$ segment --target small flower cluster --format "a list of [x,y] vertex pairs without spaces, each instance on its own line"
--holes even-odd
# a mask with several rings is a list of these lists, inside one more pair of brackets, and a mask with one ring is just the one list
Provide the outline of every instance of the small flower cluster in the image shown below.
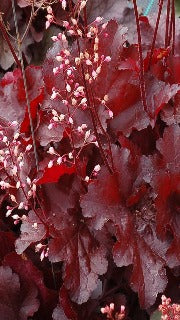
[[22,210],[28,210],[29,206],[29,200],[31,197],[35,197],[36,191],[36,183],[32,182],[30,178],[23,174],[23,168],[27,159],[28,155],[32,148],[31,144],[25,145],[27,146],[22,146],[20,133],[17,130],[17,122],[13,121],[7,128],[1,128],[0,133],[0,142],[1,146],[0,153],[0,162],[1,172],[3,172],[4,179],[1,179],[0,184],[1,190],[8,190],[9,198],[11,205],[8,205],[7,208],[6,217],[12,216],[16,225],[20,220],[25,220],[26,216],[21,217],[17,214],[11,215],[12,213],[15,209]]
[[180,304],[171,304],[171,299],[166,297],[164,294],[161,299],[162,299],[162,303],[159,307],[159,311],[162,313],[161,320],[179,320],[180,318]]
[[[45,9],[47,9],[47,13],[48,13],[46,17],[47,19],[46,24],[46,28],[47,30],[52,23],[53,23],[57,24],[56,19],[53,13],[53,11],[51,5],[50,5]],[[77,16],[79,20],[79,18],[80,12],[85,8],[88,0],[78,0],[75,6],[74,11],[74,16]],[[59,1],[61,4],[63,10],[66,10],[67,8],[67,0],[59,0]],[[79,35],[83,33],[81,31],[79,28],[78,33]],[[77,25],[77,22],[74,22],[74,25]],[[75,19],[71,18],[75,21],[77,20]],[[75,34],[73,33],[72,33],[73,35]],[[68,28],[68,25],[67,26]]]
[[[91,85],[98,77],[102,69],[103,63],[107,63],[111,61],[111,57],[109,56],[99,55],[98,51],[99,47],[99,36],[101,32],[105,31],[106,28],[107,24],[105,23],[100,26],[99,25],[103,19],[99,16],[94,22],[87,26],[87,29],[84,35],[86,39],[90,39],[94,42],[92,42],[93,51],[90,45],[89,51],[87,48],[83,51],[80,51],[78,56],[74,57],[71,53],[68,46],[68,42],[65,33],[60,33],[56,36],[53,36],[52,39],[55,42],[60,41],[63,48],[60,53],[56,56],[56,60],[61,64],[59,66],[54,68],[53,71],[54,75],[61,73],[63,74],[65,85],[65,91],[67,98],[63,97],[62,92],[55,88],[52,89],[51,101],[59,97],[66,106],[68,105],[76,108],[81,107],[83,110],[87,108],[89,102],[87,96],[85,85],[80,84],[74,80],[79,77],[75,76],[80,72],[79,68],[83,67],[84,81]],[[78,29],[78,20],[71,18],[71,24],[67,21],[63,21],[63,26],[65,27],[67,34],[82,38],[82,29]],[[106,106],[106,102],[108,101],[108,97],[106,94],[101,102],[108,110],[109,116],[113,117],[112,111],[110,111]],[[105,37],[109,35],[105,32],[104,35]]]
[[86,144],[89,137],[94,133],[87,129],[88,128],[87,124],[83,123],[82,125],[75,127],[74,122],[73,116],[78,108],[85,110],[87,107],[87,100],[84,86],[75,81],[75,76],[76,78],[75,72],[77,72],[76,65],[70,61],[71,55],[68,49],[68,44],[67,39],[64,33],[62,35],[61,32],[58,36],[52,37],[53,41],[61,41],[63,49],[59,53],[56,57],[56,59],[60,64],[59,66],[54,68],[53,71],[54,75],[61,73],[63,77],[64,81],[64,90],[60,91],[59,89],[55,88],[52,89],[51,99],[52,101],[59,97],[62,103],[66,107],[66,111],[64,114],[64,109],[60,114],[54,109],[52,109],[52,114],[53,116],[48,127],[49,130],[60,125],[64,127],[64,129],[68,127],[70,128],[71,136],[71,142],[72,138],[73,131],[76,131],[79,135],[84,136],[84,144]]
[[107,318],[107,319],[114,320],[121,320],[125,318],[125,307],[126,306],[122,305],[120,310],[119,312],[115,312],[114,309],[114,303],[111,303],[110,306],[107,306],[103,308],[101,308],[101,312],[102,314],[106,314]]
[[49,250],[48,245],[44,245],[40,243],[38,243],[35,247],[35,251],[37,252],[41,252],[40,254],[40,258],[41,262],[45,257],[48,257]]
[[47,30],[54,21],[54,15],[52,9],[51,5],[50,7],[49,5],[47,8],[47,13],[48,13],[46,17],[47,18],[46,23],[46,28]]
[[[94,122],[97,126],[97,119],[99,121],[102,133],[104,134],[99,118],[97,109],[95,104],[103,106],[104,110],[108,114],[107,118],[113,118],[113,113],[107,106],[108,97],[107,93],[103,98],[96,97],[94,94],[89,96],[88,91],[92,93],[93,91],[93,86],[97,80],[102,70],[103,64],[111,62],[111,57],[99,53],[100,40],[100,35],[103,31],[103,36],[107,38],[108,34],[106,31],[107,23],[102,24],[103,18],[97,16],[96,20],[83,29],[79,21],[79,16],[77,13],[76,18],[72,17],[67,21],[63,21],[64,32],[52,37],[53,42],[60,42],[61,51],[56,56],[56,61],[60,63],[52,69],[55,76],[59,74],[63,77],[64,89],[52,88],[51,101],[59,99],[64,106],[61,112],[59,112],[52,107],[52,118],[47,128],[50,130],[60,125],[66,130],[68,127],[71,143],[73,140],[73,135],[79,136],[80,140],[82,141],[83,147],[90,143],[95,143],[99,148],[99,140],[97,136],[97,128],[89,129],[87,124],[85,123],[76,126],[76,122],[74,118],[76,112],[80,109],[81,111],[92,110],[91,117],[95,119]],[[67,35],[73,36],[77,41],[83,37],[89,44],[84,48],[80,45],[78,53],[71,49],[69,47]],[[85,7],[87,1],[78,1],[74,10],[78,13]],[[74,144],[72,142],[72,149],[70,153],[75,157]],[[52,10],[50,7],[48,11],[52,19],[53,15]],[[66,9],[66,2],[62,2],[63,9]],[[50,166],[54,165],[53,164],[52,160],[49,165]]]
[[85,177],[84,181],[88,183],[90,182],[92,178],[97,177],[97,176],[101,169],[101,167],[98,163],[94,168],[90,176],[91,177],[87,176]]
[[[74,153],[70,152],[67,154],[65,154],[61,156],[53,147],[49,147],[48,151],[46,152],[49,153],[51,155],[57,156],[56,164],[57,163],[59,165],[63,163],[66,163],[72,160],[73,158],[73,154]],[[48,164],[48,168],[50,168],[54,165],[54,161],[56,160],[53,159],[51,160],[50,160]]]

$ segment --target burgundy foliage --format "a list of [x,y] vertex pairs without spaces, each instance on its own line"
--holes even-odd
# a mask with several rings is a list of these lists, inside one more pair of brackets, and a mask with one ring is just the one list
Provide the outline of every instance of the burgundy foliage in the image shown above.
[[[164,43],[166,32],[166,9],[163,10],[154,47],[151,42],[155,31],[154,16],[138,18],[143,44],[138,42],[133,6],[122,0],[120,9],[117,1],[97,1],[97,7],[89,1],[87,8],[81,11],[77,25],[69,17],[78,18],[78,1],[67,1],[67,7],[62,11],[61,1],[53,6],[55,23],[59,28],[59,35],[55,38],[42,66],[29,65],[25,69],[27,89],[24,84],[21,70],[15,67],[0,80],[0,233],[0,320],[85,320],[102,320],[107,318],[100,311],[101,307],[114,302],[117,314],[124,304],[123,317],[128,320],[149,319],[164,293],[176,302],[178,294],[175,288],[172,296],[171,279],[177,279],[179,275],[180,249],[180,127],[180,53],[179,29],[168,43]],[[28,10],[30,4],[25,0],[17,0],[20,10]],[[2,1],[2,11],[7,15],[10,1]],[[93,21],[100,15],[105,16],[105,21]],[[30,29],[34,36],[36,29]],[[143,89],[145,93],[145,104],[143,98]],[[68,37],[62,40],[62,34]]]

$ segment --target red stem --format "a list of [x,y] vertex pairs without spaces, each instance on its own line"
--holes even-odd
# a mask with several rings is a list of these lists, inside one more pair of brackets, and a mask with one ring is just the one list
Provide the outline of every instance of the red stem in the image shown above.
[[158,16],[157,19],[155,29],[152,43],[150,55],[149,62],[148,70],[150,67],[151,63],[154,50],[156,40],[157,36],[158,29],[161,15],[163,4],[164,0],[161,0],[159,6]]
[[166,27],[165,40],[165,47],[169,46],[168,45],[168,40],[169,28],[169,24],[170,20],[169,22],[170,18],[170,1],[172,0],[168,0],[167,7],[166,23]]
[[99,147],[100,152],[104,163],[107,167],[111,175],[112,173],[113,175],[113,172],[104,153],[103,147],[102,146],[97,129],[96,115],[95,112],[91,107],[90,101],[88,93],[87,86],[85,82],[85,78],[84,77],[84,81],[86,93],[88,104],[89,109],[90,111],[93,124],[95,134]]
[[[76,155],[76,151],[75,146],[73,134],[73,126],[70,122],[70,138],[73,150],[73,155],[76,167],[77,168],[78,168]],[[68,118],[72,117],[71,116],[69,105],[67,105]],[[66,80],[64,70],[63,73],[64,83],[66,83]],[[68,97],[66,89],[65,91],[66,93],[66,98],[68,102]]]
[[173,23],[173,16],[171,11],[171,17],[169,29],[168,40],[167,45],[170,46],[171,41],[172,37]]
[[95,107],[95,100],[93,92],[93,88],[92,90],[91,85],[90,87],[91,93],[93,101],[95,114],[96,120],[99,124],[99,125],[107,140],[109,149],[110,155],[112,165],[112,169],[114,173],[115,172],[115,168],[113,158],[111,144],[110,139],[108,134],[104,129],[99,118],[97,111]]
[[140,73],[140,84],[141,96],[142,102],[144,109],[146,112],[148,111],[146,97],[146,92],[144,76],[144,65],[143,61],[142,46],[141,34],[139,21],[139,17],[136,0],[133,0],[134,7],[134,11],[136,20],[136,24],[138,37],[138,47],[139,55]]
[[9,47],[11,52],[18,67],[21,69],[21,64],[17,56],[13,46],[12,45],[9,39],[9,37],[5,28],[2,21],[2,17],[0,17],[0,28],[3,36]]
[[74,17],[74,4],[72,0],[70,0],[69,3],[69,21],[71,17]]
[[175,0],[172,0],[172,53],[174,56],[175,52]]
[[[93,108],[91,106],[88,90],[86,82],[84,68],[83,69],[83,65],[81,62],[81,69],[84,85],[85,88],[87,101],[89,110],[90,110],[91,117],[94,129],[95,134],[99,147],[100,152],[104,163],[107,167],[111,175],[113,172],[109,164],[103,149],[99,135],[97,130],[96,121],[96,116],[95,116]],[[77,43],[79,55],[80,55],[80,48],[79,41],[77,38]]]

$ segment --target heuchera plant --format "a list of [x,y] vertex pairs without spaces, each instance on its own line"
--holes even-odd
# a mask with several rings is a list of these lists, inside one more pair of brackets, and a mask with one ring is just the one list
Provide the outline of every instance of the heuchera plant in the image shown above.
[[[98,15],[92,19],[102,4],[100,0],[96,1],[97,9],[91,0],[81,1],[62,0],[55,4],[65,11],[66,20],[59,22],[53,7],[46,2],[47,17],[46,28],[54,24],[61,26],[60,32],[52,37],[52,45],[42,66],[24,66],[22,54],[15,58],[19,67],[5,74],[0,83],[0,183],[1,189],[0,202],[1,206],[0,225],[0,319],[5,320],[47,320],[85,320],[116,319],[148,319],[160,302],[160,296],[165,293],[177,302],[177,280],[180,255],[179,219],[180,163],[180,35],[176,21],[174,0],[160,1],[156,13],[148,18],[140,13],[135,0],[130,8],[122,1],[119,20],[107,20]],[[163,296],[161,310],[163,315],[162,319],[179,319],[179,306],[170,308],[170,300]]]

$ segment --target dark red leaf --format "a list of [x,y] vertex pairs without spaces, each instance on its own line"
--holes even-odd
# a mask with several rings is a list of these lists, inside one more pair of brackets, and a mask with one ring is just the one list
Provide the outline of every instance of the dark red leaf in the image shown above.
[[166,103],[168,103],[171,98],[175,96],[176,93],[180,90],[180,86],[177,84],[173,84],[171,85],[156,79],[155,78],[150,76],[146,84],[148,89],[147,92],[147,100],[148,112],[151,117],[155,118],[163,107],[164,107]]
[[70,175],[76,172],[76,168],[73,164],[71,167],[67,167],[66,165],[62,164],[60,165],[54,165],[53,167],[49,168],[45,168],[42,178],[39,179],[36,184],[39,185],[45,184],[47,183],[58,182],[59,178],[65,174],[69,174]]
[[63,309],[58,305],[54,310],[52,316],[53,320],[60,320],[58,319],[64,320],[68,320],[68,319],[64,313]]
[[[116,237],[119,241],[115,244],[114,251],[114,258],[117,266],[121,267],[133,264],[133,270],[131,280],[131,287],[138,292],[141,306],[146,308],[155,302],[157,294],[165,289],[167,283],[164,257],[170,245],[168,241],[163,242],[158,239],[155,228],[155,213],[152,200],[152,196],[146,199],[149,188],[144,185],[142,176],[138,178],[138,161],[140,157],[136,151],[137,148],[133,148],[133,143],[124,138],[121,143],[126,145],[131,151],[124,148],[113,150],[113,157],[115,162],[116,172],[114,176],[109,174],[105,168],[102,168],[95,182],[89,185],[87,194],[83,196],[81,202],[82,212],[85,217],[92,218],[92,225],[94,229],[98,230],[102,229],[103,225],[109,220],[117,227]],[[137,210],[128,211],[127,205],[136,205]],[[148,167],[143,170],[149,172]],[[150,286],[153,290],[149,291]],[[135,155],[137,156],[136,162]]]
[[20,282],[19,277],[16,273],[13,273],[11,268],[7,266],[0,266],[0,301],[1,299],[0,308],[0,315],[1,319],[16,320],[14,319],[21,320],[27,320],[30,316],[32,317],[39,307],[39,303],[37,299],[37,291],[36,287],[32,285],[32,286],[28,288],[23,286]]
[[84,192],[81,182],[74,173],[73,175],[66,174],[61,177],[57,183],[53,183],[45,184],[42,187],[43,195],[43,199],[45,210],[48,214],[48,217],[53,225],[57,228],[63,227],[64,217],[67,224],[68,217],[67,213],[69,209],[78,207],[79,199],[80,195]]
[[[170,47],[166,48],[167,49],[163,48],[155,48],[151,59],[151,63],[152,65],[157,63],[159,61],[163,59],[163,58],[167,58],[170,54]],[[144,66],[147,72],[149,64],[150,52],[148,52],[148,54],[146,58],[144,60]]]
[[174,125],[167,127],[164,132],[163,138],[159,139],[156,144],[158,149],[162,155],[165,162],[166,167],[170,170],[174,172],[175,172],[179,171],[180,167],[180,152],[179,148],[180,144],[180,127],[177,125]]
[[59,125],[57,127],[53,127],[50,131],[48,128],[49,123],[50,125],[50,118],[48,117],[43,116],[43,122],[42,120],[38,128],[36,135],[37,140],[41,143],[39,144],[44,147],[48,145],[49,143],[54,142],[60,142],[63,137],[63,133],[64,129],[63,126]]
[[10,252],[14,251],[15,247],[14,248],[15,237],[13,233],[11,232],[6,232],[0,231],[0,244],[1,242],[0,251],[0,261],[2,261],[5,255],[9,253]]
[[30,211],[27,218],[23,222],[21,226],[21,234],[19,238],[17,239],[15,243],[16,251],[18,254],[22,254],[26,249],[29,246],[33,243],[41,241],[46,235],[46,229],[44,225],[40,220],[36,214],[32,211]]
[[4,13],[2,14],[5,15],[10,12],[8,11],[11,10],[11,1],[9,0],[2,0],[0,4],[0,11]]
[[[1,116],[5,121],[11,122],[17,120],[20,125],[23,120],[25,115],[25,111],[26,99],[23,81],[21,72],[18,68],[12,72],[7,72],[3,79],[0,82],[0,110]],[[40,94],[43,86],[43,82],[41,68],[33,66],[29,66],[26,70],[27,87],[28,93],[28,97],[30,102],[37,98]],[[7,107],[8,104],[8,108],[7,112],[3,112]]]
[[180,194],[180,174],[177,173],[169,175],[168,173],[163,173],[165,174],[160,174],[154,177],[154,188],[157,193],[157,197],[155,202],[157,210],[156,221],[157,231],[160,237],[164,238],[167,232],[170,231],[173,235],[176,240],[179,239],[179,234],[178,230],[180,226],[179,216]]
[[[43,90],[42,90],[39,96],[38,96],[33,100],[30,103],[30,109],[32,121],[34,122],[37,118],[38,107],[40,103],[42,103],[44,96]],[[24,119],[22,123],[21,122],[20,132],[23,133],[29,133],[30,131],[30,121],[29,116],[28,109],[26,106],[26,110]]]
[[126,266],[133,263],[133,269],[130,281],[131,288],[137,292],[138,292],[139,299],[142,307],[146,308],[153,305],[159,292],[163,292],[166,286],[167,282],[165,266],[165,263],[162,258],[167,250],[167,244],[163,248],[163,243],[159,241],[155,233],[153,225],[144,224],[143,226],[142,222],[138,223],[138,220],[133,219],[131,215],[125,212],[119,219],[120,223],[117,227],[117,231],[116,236],[118,240],[114,247],[113,252],[115,262],[119,267]]
[[[42,89],[44,85],[42,74],[42,68],[38,66],[35,66],[31,65],[33,66],[28,66],[25,71],[27,85],[28,97],[30,101],[30,102],[40,95],[42,91]],[[26,102],[26,95],[24,87],[24,84],[22,76],[17,79],[17,94],[19,103]]]
[[62,44],[61,46],[60,42],[56,42],[53,46],[53,48],[49,50],[46,56],[46,58],[43,64],[43,78],[45,86],[45,91],[50,95],[52,94],[52,90],[54,87],[59,89],[60,90],[64,89],[64,83],[62,74],[54,75],[53,72],[53,68],[57,67],[59,65],[55,58],[58,53],[62,50]]
[[160,115],[161,115],[161,119],[169,126],[173,124],[180,124],[180,93],[178,92],[175,96],[173,100],[174,100],[172,105],[172,103],[168,103],[163,109]]
[[11,252],[13,253],[8,254],[3,261],[3,266],[8,266],[19,276],[21,284],[26,288],[36,287],[38,291],[38,295],[40,302],[40,307],[38,311],[38,314],[45,319],[49,320],[52,314],[52,311],[56,304],[57,300],[57,295],[54,291],[49,289],[45,286],[42,272],[35,267],[35,265],[33,265],[32,261],[28,259],[25,255],[21,257],[22,256],[18,256],[15,252]]
[[145,194],[147,190],[147,188],[145,184],[144,183],[141,187],[136,190],[135,191],[127,200],[127,207],[130,207],[138,203]]
[[62,307],[66,316],[69,318],[67,319],[77,320],[78,318],[77,319],[77,314],[73,305],[73,302],[70,300],[69,295],[67,289],[63,286],[62,286],[59,293],[59,300],[60,304]]
[[116,147],[113,147],[113,156],[116,170],[115,174],[111,175],[106,168],[103,167],[98,175],[98,179],[88,185],[88,193],[82,197],[81,202],[82,212],[85,217],[93,218],[94,228],[98,230],[102,228],[105,223],[110,220],[116,222],[121,212],[123,215],[123,206],[126,201],[127,197],[130,196],[133,184],[133,177],[138,167],[134,168],[134,163],[130,164],[131,158],[129,150],[125,148],[120,150]]
[[167,79],[171,84],[174,83],[180,83],[180,58],[178,54],[177,56],[173,56],[169,57],[169,58],[167,62],[169,69],[170,70],[169,75]]
[[120,4],[119,1],[115,0],[98,0],[94,3],[89,2],[87,7],[88,17],[89,22],[91,22],[96,19],[96,17],[100,16],[106,19],[107,21],[111,19],[116,19],[122,21],[123,18],[127,16],[126,15],[125,12],[128,7],[127,1],[123,0],[122,0]]
[[104,274],[107,270],[107,261],[105,257],[106,253],[105,249],[99,246],[97,242],[85,224],[80,220],[76,220],[71,218],[71,222],[66,224],[63,229],[54,231],[54,235],[52,232],[53,239],[50,240],[49,247],[49,258],[51,262],[57,262],[62,261],[64,262],[63,275],[64,285],[66,289],[68,289],[71,299],[76,302],[80,304],[86,302],[89,298],[93,290],[96,288],[98,280],[98,276]]
[[[20,124],[23,119],[25,112],[25,110],[19,102],[18,93],[18,82],[21,77],[21,72],[18,68],[12,72],[8,72],[0,82],[0,109],[1,117],[5,120],[9,122],[16,120],[17,120]],[[8,104],[8,112],[4,112],[5,109],[6,111],[7,106]],[[11,92],[11,94],[8,93]]]
[[[36,170],[33,147],[30,152],[26,146],[33,143],[31,135],[26,95],[21,70],[8,71],[0,82],[0,186],[2,190],[0,198],[1,215],[0,224],[1,258],[0,279],[0,319],[17,320],[51,320],[99,320],[105,317],[100,311],[100,307],[111,303],[115,303],[115,312],[125,305],[127,318],[133,320],[151,317],[151,312],[156,306],[156,297],[170,288],[174,289],[171,273],[176,277],[180,259],[179,215],[180,197],[179,114],[180,98],[180,60],[177,54],[180,47],[180,25],[176,22],[175,51],[172,55],[174,39],[170,40],[166,48],[164,43],[167,24],[166,7],[168,1],[164,2],[155,44],[150,62],[150,57],[157,16],[158,0],[154,1],[154,14],[142,16],[148,1],[137,1],[142,42],[142,53],[144,61],[144,77],[147,105],[146,111],[142,102],[142,67],[139,60],[139,44],[132,1],[106,0],[88,1],[87,8],[78,13],[79,1],[67,1],[67,7],[63,11],[61,1],[52,5],[58,26],[49,26],[50,34],[66,33],[67,22],[76,29],[75,21],[70,18],[77,18],[78,32],[82,31],[82,36],[71,36],[71,31],[67,33],[67,42],[53,38],[54,44],[48,52],[42,67],[31,66],[25,67],[28,95],[40,169]],[[36,41],[41,39],[47,13],[51,11],[51,7],[39,11],[29,28]],[[17,0],[17,24],[22,32],[31,14],[30,0]],[[2,0],[0,6],[5,24],[14,33],[11,17],[10,2]],[[3,59],[7,70],[13,62],[9,49],[6,55],[7,42],[3,40],[0,55],[0,65]],[[41,43],[30,48],[34,61],[42,48]],[[76,162],[68,161],[67,156],[71,151],[76,158]],[[6,218],[6,211],[13,206],[13,214]],[[65,63],[55,56],[68,55]],[[57,165],[57,155],[62,156],[62,165]],[[99,16],[104,16],[102,23],[97,21],[91,22]],[[28,205],[28,210],[18,208],[21,203]],[[113,171],[111,175],[105,162],[105,157]],[[54,100],[52,95],[54,90],[60,92]],[[74,91],[74,86],[80,90],[84,87],[82,94]],[[169,37],[174,26],[169,22]],[[81,103],[82,96],[86,98],[87,106]],[[18,123],[17,127],[10,125],[15,119]],[[13,140],[15,130],[21,134]],[[53,147],[57,153],[51,154],[49,147]],[[97,173],[94,169],[98,163],[101,167]],[[106,23],[107,19],[117,17],[118,21],[112,20]],[[9,140],[9,145],[3,137],[4,132]],[[14,221],[15,213],[19,215],[18,221]],[[76,59],[82,51],[80,56],[80,65]],[[53,117],[57,113],[65,116]],[[174,15],[170,11],[170,21]],[[18,175],[14,174],[17,165]],[[69,82],[71,90],[66,86]],[[86,38],[86,28],[89,32]]]
[[116,174],[112,175],[106,170],[108,169],[103,168],[100,173],[98,179],[90,184],[89,183],[88,189],[88,193],[82,197],[81,204],[82,210],[84,217],[93,218],[94,226],[96,230],[101,230],[103,226],[107,221],[111,220],[113,221],[117,219],[118,214],[122,209],[120,204],[122,197],[119,188]]
[[118,115],[112,120],[111,121],[110,125],[113,130],[116,134],[119,132],[123,132],[124,136],[129,136],[131,133],[133,129],[137,129],[139,131],[144,129],[148,127],[150,123],[150,120],[147,114],[143,109],[142,104],[143,103],[139,102],[135,104],[122,111],[123,112],[120,111]]

